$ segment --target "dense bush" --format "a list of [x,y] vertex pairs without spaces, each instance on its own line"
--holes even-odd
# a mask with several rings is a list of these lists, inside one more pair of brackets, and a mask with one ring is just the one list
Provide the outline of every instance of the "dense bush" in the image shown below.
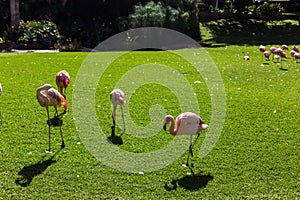
[[271,3],[267,1],[263,3],[257,6],[258,5],[253,5],[246,7],[246,11],[252,14],[257,14],[267,16],[276,16],[280,15],[284,12],[284,8],[278,3]]
[[60,37],[58,29],[55,23],[54,23],[50,21],[40,21],[42,22],[36,21],[26,21],[26,22],[21,20],[19,24],[19,30],[21,35],[18,39],[18,42],[26,42],[24,43],[36,41],[40,43],[46,46],[46,47],[50,47],[54,45],[59,39]]
[[176,22],[179,18],[179,11],[169,6],[164,6],[161,2],[155,3],[152,0],[145,5],[139,4],[134,6],[134,13],[130,15],[129,14],[129,19],[130,23],[133,28],[138,27],[145,27],[150,26],[165,27],[168,23],[172,23]]

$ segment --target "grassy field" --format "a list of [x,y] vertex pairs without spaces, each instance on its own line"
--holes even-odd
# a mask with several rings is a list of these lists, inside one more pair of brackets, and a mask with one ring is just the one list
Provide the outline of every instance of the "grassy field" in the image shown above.
[[[0,173],[0,199],[298,199],[300,195],[300,152],[299,148],[300,134],[299,118],[300,104],[299,98],[300,90],[300,64],[289,58],[279,63],[264,61],[257,46],[225,46],[206,49],[220,71],[226,93],[227,106],[226,119],[222,133],[216,145],[208,155],[202,158],[198,157],[206,132],[202,134],[194,150],[195,157],[191,159],[194,166],[192,170],[181,166],[187,156],[187,151],[172,163],[156,171],[141,173],[130,173],[107,166],[98,160],[88,151],[76,129],[72,107],[73,91],[76,87],[75,80],[79,69],[88,53],[49,53],[45,54],[31,53],[20,54],[8,53],[0,54],[0,80],[4,91],[0,99],[0,110],[2,117],[0,128],[0,152],[1,156]],[[108,94],[126,72],[138,65],[150,63],[159,63],[173,68],[186,78],[195,91],[202,117],[209,125],[211,121],[211,98],[204,80],[194,67],[169,52],[134,52],[118,58],[103,74],[96,87],[95,104],[96,117],[105,135],[109,138],[111,122],[111,108]],[[36,99],[36,88],[45,83],[55,84],[55,74],[64,68],[71,74],[71,84],[67,91],[67,97],[70,107],[68,113],[64,115],[62,129],[64,133],[66,147],[60,151],[59,127],[52,127],[52,154],[45,154],[48,140],[45,109],[40,107]],[[133,91],[127,105],[132,121],[143,128],[151,123],[149,109],[158,104],[164,107],[163,111],[155,110],[158,116],[169,113],[175,116],[180,113],[180,103],[170,89],[157,84],[147,84]],[[113,146],[129,152],[146,153],[160,149],[173,139],[171,135],[164,132],[162,128],[154,132],[138,134],[133,132],[128,124],[126,133],[122,134],[120,128],[116,129],[122,143]],[[244,52],[249,52],[251,60],[243,61]],[[114,53],[102,53],[102,59],[108,59]],[[119,114],[118,123],[122,126]],[[163,118],[158,125],[162,126]],[[120,160],[129,158],[119,157]],[[146,137],[147,133],[152,136]],[[108,153],[107,157],[113,156]]]

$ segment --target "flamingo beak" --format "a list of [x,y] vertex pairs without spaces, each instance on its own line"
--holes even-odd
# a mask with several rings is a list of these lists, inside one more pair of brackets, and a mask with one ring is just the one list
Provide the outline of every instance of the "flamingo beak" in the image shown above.
[[208,126],[205,122],[201,120],[200,123],[200,128],[201,130],[205,130],[209,127]]
[[166,125],[163,125],[163,128],[165,132],[166,130]]

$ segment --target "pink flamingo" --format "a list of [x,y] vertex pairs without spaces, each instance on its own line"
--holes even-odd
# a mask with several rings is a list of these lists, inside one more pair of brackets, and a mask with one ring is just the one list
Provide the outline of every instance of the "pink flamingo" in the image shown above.
[[120,105],[122,113],[123,123],[123,129],[124,133],[126,131],[125,126],[125,122],[124,118],[123,107],[125,104],[126,103],[125,96],[124,92],[120,89],[114,89],[110,94],[110,99],[113,106],[112,119],[113,119],[112,134],[113,136],[115,132],[115,125],[116,113],[117,105]]
[[287,45],[284,44],[281,46],[282,50],[287,50],[288,51],[289,50]]
[[296,52],[299,52],[299,50],[297,46],[295,44],[292,49],[293,50]]
[[260,52],[265,52],[266,51],[266,47],[262,45],[260,45],[259,48]]
[[[190,112],[186,112],[178,115],[175,122],[174,117],[170,115],[166,115],[164,119],[163,129],[166,131],[166,125],[170,122],[171,122],[170,129],[169,127],[169,132],[173,135],[190,135],[190,141],[189,152],[188,157],[186,162],[186,166],[188,166],[189,156],[191,155],[193,158],[193,154],[192,149],[200,135],[200,131],[208,128],[208,126],[201,118],[201,117],[194,113]],[[192,137],[193,135],[197,135],[197,137],[193,144],[192,142]],[[175,124],[176,125],[176,129],[174,129]]]
[[247,51],[245,57],[244,55],[244,60],[250,60],[249,53]]
[[270,49],[270,52],[274,54],[277,53],[277,48],[272,46]]
[[[260,52],[264,53],[266,51],[266,47],[262,45],[260,45],[259,48]],[[264,55],[263,56],[264,58]]]
[[270,58],[271,52],[267,51],[265,51],[264,54],[263,54],[266,60],[270,60]]
[[293,57],[294,57],[297,52],[293,50],[290,51],[290,56]]
[[65,99],[66,97],[66,89],[68,86],[70,82],[70,77],[69,73],[65,70],[61,70],[63,71],[58,72],[56,76],[56,82],[58,89],[59,93],[64,96]]
[[296,60],[299,60],[300,58],[300,54],[299,53],[295,53],[294,57],[296,61],[297,63],[298,61]]
[[57,106],[59,106],[61,109],[61,105],[64,105],[67,110],[68,106],[66,99],[65,101],[65,99],[57,90],[53,89],[51,85],[49,84],[45,84],[37,89],[37,93],[36,96],[38,101],[41,106],[46,108],[48,119],[48,129],[49,143],[49,147],[48,152],[51,152],[50,143],[50,130],[51,122],[49,114],[49,110],[48,108],[49,106],[53,106],[55,109],[55,116],[58,120],[59,126],[60,126],[60,130],[62,141],[61,148],[64,148],[65,146],[62,133],[61,125],[61,121],[59,118],[57,110]]

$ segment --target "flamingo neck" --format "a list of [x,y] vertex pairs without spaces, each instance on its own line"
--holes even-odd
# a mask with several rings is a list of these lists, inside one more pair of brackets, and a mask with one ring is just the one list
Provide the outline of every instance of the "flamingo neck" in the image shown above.
[[170,134],[175,135],[177,135],[178,130],[173,128],[175,128],[175,121],[173,117],[169,115],[166,117],[166,122],[169,123],[167,122],[171,122],[171,126],[170,124],[169,130]]

